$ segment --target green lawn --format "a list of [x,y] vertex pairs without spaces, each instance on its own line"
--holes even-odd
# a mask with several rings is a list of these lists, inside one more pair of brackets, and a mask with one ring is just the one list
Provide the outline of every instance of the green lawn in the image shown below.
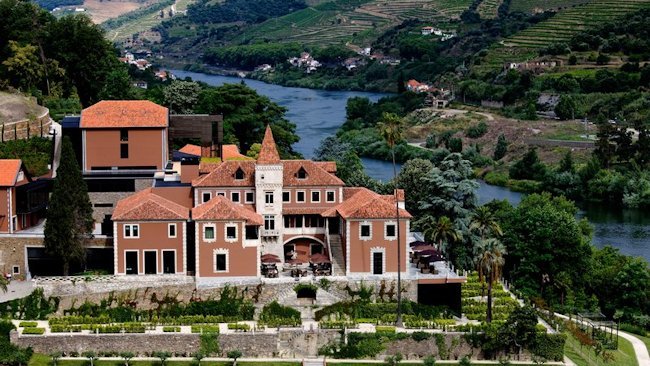
[[636,366],[638,365],[634,351],[631,343],[619,336],[619,349],[616,351],[612,351],[614,360],[606,364],[601,357],[596,358],[595,354],[592,350],[580,346],[579,342],[573,336],[569,335],[565,347],[565,355],[568,357],[579,366],[605,366],[609,365],[626,366]]

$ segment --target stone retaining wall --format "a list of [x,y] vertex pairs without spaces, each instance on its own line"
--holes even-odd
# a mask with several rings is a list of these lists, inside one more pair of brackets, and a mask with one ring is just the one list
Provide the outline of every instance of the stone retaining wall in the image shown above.
[[42,137],[46,137],[48,136],[52,121],[49,114],[49,110],[45,109],[44,113],[41,115],[33,118],[20,121],[6,123],[0,126],[0,138],[2,142],[11,140],[24,139],[37,136]]
[[[200,349],[200,334],[101,334],[95,335],[81,334],[32,336],[34,335],[19,336],[16,331],[11,331],[11,342],[22,347],[32,347],[35,352],[47,354],[58,351],[68,354],[75,352],[79,354],[85,351],[91,350],[97,352],[133,352],[139,355],[149,355],[157,351],[164,351],[173,353],[177,355],[190,355]],[[317,356],[318,348],[332,341],[340,338],[339,331],[325,330],[314,332],[307,332],[300,330],[283,330],[275,333],[252,333],[220,334],[218,338],[221,352],[220,356],[225,356],[229,351],[240,350],[244,357],[281,357],[285,358]]]

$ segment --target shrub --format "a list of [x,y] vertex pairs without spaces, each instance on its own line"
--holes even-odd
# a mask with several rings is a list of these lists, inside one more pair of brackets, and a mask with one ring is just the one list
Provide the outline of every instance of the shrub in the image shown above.
[[250,330],[250,326],[248,324],[244,323],[229,323],[228,325],[228,329],[233,330],[241,331],[245,331],[245,332]]
[[35,321],[23,321],[19,323],[19,327],[29,328],[30,327],[37,327],[38,325],[39,324]]
[[340,320],[336,321],[321,321],[319,324],[321,329],[336,329],[353,328],[357,328],[357,324],[355,321],[351,321]]
[[298,298],[315,298],[318,289],[317,286],[310,284],[302,284],[302,283],[297,285],[293,288],[296,293]]
[[393,326],[376,326],[376,333],[379,334],[395,334],[396,332],[396,328]]
[[557,334],[537,333],[530,348],[531,353],[536,356],[540,357],[545,360],[560,361],[563,359],[564,349],[566,338],[565,334]]
[[465,131],[465,135],[470,138],[474,139],[479,138],[483,136],[487,133],[488,129],[488,125],[484,122],[481,122],[476,125],[470,127]]
[[301,324],[301,316],[299,311],[287,306],[282,306],[275,301],[264,306],[260,314],[259,321],[261,324],[273,327],[282,326],[296,326]]
[[191,328],[191,332],[194,333],[219,333],[220,330],[218,325],[193,325]]
[[167,326],[163,327],[163,332],[180,332],[181,330],[180,326]]
[[33,327],[29,327],[24,329],[22,333],[22,334],[27,335],[41,335],[45,333],[45,329],[43,328]]
[[430,339],[432,336],[432,334],[427,332],[418,331],[412,333],[411,336],[415,341],[419,342]]
[[218,333],[205,333],[200,335],[200,352],[205,355],[209,356],[213,354],[219,354],[220,350],[218,339]]

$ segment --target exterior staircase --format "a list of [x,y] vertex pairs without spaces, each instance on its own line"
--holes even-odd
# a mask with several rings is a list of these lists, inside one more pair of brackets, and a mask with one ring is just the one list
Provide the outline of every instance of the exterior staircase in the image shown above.
[[341,240],[341,236],[337,234],[329,234],[329,240],[330,256],[332,263],[332,276],[345,276],[345,262],[343,254],[343,250]]

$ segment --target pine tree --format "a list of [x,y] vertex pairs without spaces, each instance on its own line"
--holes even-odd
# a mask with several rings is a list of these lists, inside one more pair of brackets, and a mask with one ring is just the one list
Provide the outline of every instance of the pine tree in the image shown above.
[[497,161],[503,158],[507,152],[508,143],[505,136],[502,133],[498,138],[493,157]]
[[92,208],[88,194],[86,184],[82,177],[73,149],[72,144],[68,137],[63,137],[61,158],[48,208],[44,234],[44,246],[49,254],[63,261],[63,274],[68,276],[70,264],[74,262],[83,262],[85,258],[85,244],[90,238],[93,227]]

